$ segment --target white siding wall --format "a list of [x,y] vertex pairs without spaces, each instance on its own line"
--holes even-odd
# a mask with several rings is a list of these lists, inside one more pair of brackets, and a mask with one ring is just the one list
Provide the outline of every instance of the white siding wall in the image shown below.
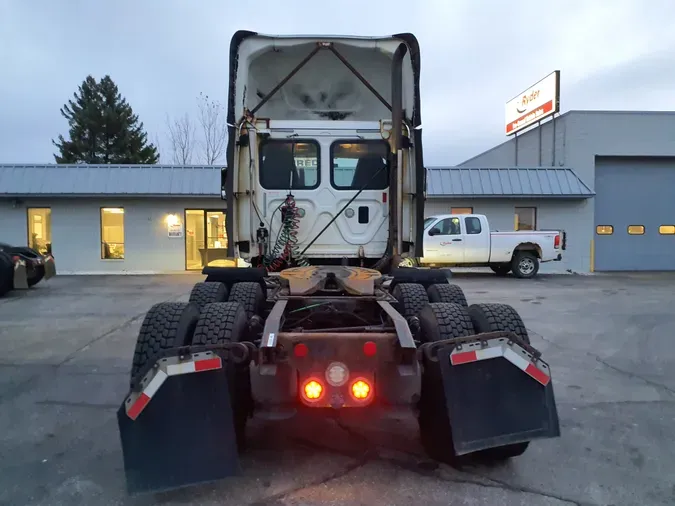
[[555,273],[564,272],[569,269],[574,272],[587,272],[590,261],[590,241],[587,237],[587,229],[589,225],[578,217],[592,214],[593,200],[567,201],[551,199],[542,200],[477,199],[471,200],[427,199],[425,209],[425,216],[430,216],[434,214],[450,213],[452,207],[473,207],[473,212],[477,214],[483,214],[487,216],[492,231],[514,231],[514,207],[537,207],[537,229],[564,229],[567,233],[567,249],[562,252],[563,260],[559,262],[550,262],[541,264],[540,273]]
[[[124,198],[86,199],[39,199],[25,198],[15,207],[10,199],[0,199],[0,241],[20,245],[27,245],[27,207],[50,207],[52,226],[52,251],[55,257],[58,273],[92,273],[103,274],[126,273],[165,273],[185,271],[185,238],[168,238],[165,218],[167,214],[177,214],[184,223],[184,212],[185,208],[225,210],[226,203],[218,198],[194,199],[175,198],[129,199]],[[100,207],[124,207],[125,260],[101,259]]]

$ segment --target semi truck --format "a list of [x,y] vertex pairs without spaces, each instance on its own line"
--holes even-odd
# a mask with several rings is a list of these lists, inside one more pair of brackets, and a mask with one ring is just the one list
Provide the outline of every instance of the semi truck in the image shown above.
[[274,420],[293,417],[308,409],[337,414],[359,409],[374,418],[391,410],[405,410],[418,421],[410,437],[419,438],[430,457],[453,465],[472,458],[507,459],[521,455],[533,440],[560,436],[550,368],[531,343],[523,320],[510,304],[467,302],[464,292],[442,270],[400,266],[423,255],[425,169],[423,164],[420,95],[420,49],[415,35],[405,33],[382,37],[275,35],[238,30],[230,40],[227,166],[220,190],[227,203],[228,256],[251,267],[204,267],[205,279],[193,285],[188,302],[161,302],[149,308],[138,334],[131,369],[129,390],[117,413],[128,493],[154,492],[221,479],[239,473],[239,454],[246,449],[247,427],[254,416]]

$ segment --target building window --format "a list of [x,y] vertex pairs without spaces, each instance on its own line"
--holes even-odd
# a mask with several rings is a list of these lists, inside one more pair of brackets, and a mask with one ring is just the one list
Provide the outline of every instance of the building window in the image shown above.
[[480,234],[482,230],[480,219],[476,217],[466,217],[465,220],[466,234],[473,235]]
[[536,230],[536,207],[515,207],[515,223],[514,223],[516,231],[525,230]]
[[613,226],[609,225],[598,225],[596,228],[596,233],[599,235],[612,235],[613,233]]
[[675,235],[675,225],[661,225],[659,228],[659,234],[664,235]]
[[473,214],[473,208],[471,207],[455,207],[451,208],[451,214]]
[[101,259],[125,259],[124,242],[124,208],[101,208]]
[[44,255],[52,252],[51,233],[51,208],[28,208],[28,246]]
[[629,235],[643,235],[645,231],[645,227],[642,225],[629,225],[627,230]]

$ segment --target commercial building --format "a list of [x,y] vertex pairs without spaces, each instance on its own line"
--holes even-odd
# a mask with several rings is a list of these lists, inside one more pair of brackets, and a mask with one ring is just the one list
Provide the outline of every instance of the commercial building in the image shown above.
[[[565,228],[568,233],[568,246],[562,265],[576,272],[603,271],[656,271],[675,270],[675,112],[603,111],[569,111],[461,164],[464,168],[537,167],[537,175],[552,170],[570,169],[590,190],[594,198],[560,200],[553,197],[542,199],[493,199],[484,202],[476,198],[472,199],[474,212],[485,213],[496,228],[507,226],[506,217],[522,212],[522,207],[528,207],[527,216],[534,219],[536,228]],[[460,206],[465,202],[453,201],[453,205]]]

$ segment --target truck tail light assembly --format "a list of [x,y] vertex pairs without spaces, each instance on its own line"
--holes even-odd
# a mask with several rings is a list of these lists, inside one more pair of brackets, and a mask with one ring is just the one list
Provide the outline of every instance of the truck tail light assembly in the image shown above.
[[351,394],[355,400],[361,401],[365,401],[369,399],[372,394],[372,388],[369,382],[364,379],[358,379],[351,384]]
[[554,247],[555,249],[559,249],[560,248],[561,240],[560,234],[556,234],[555,238],[554,239]]

